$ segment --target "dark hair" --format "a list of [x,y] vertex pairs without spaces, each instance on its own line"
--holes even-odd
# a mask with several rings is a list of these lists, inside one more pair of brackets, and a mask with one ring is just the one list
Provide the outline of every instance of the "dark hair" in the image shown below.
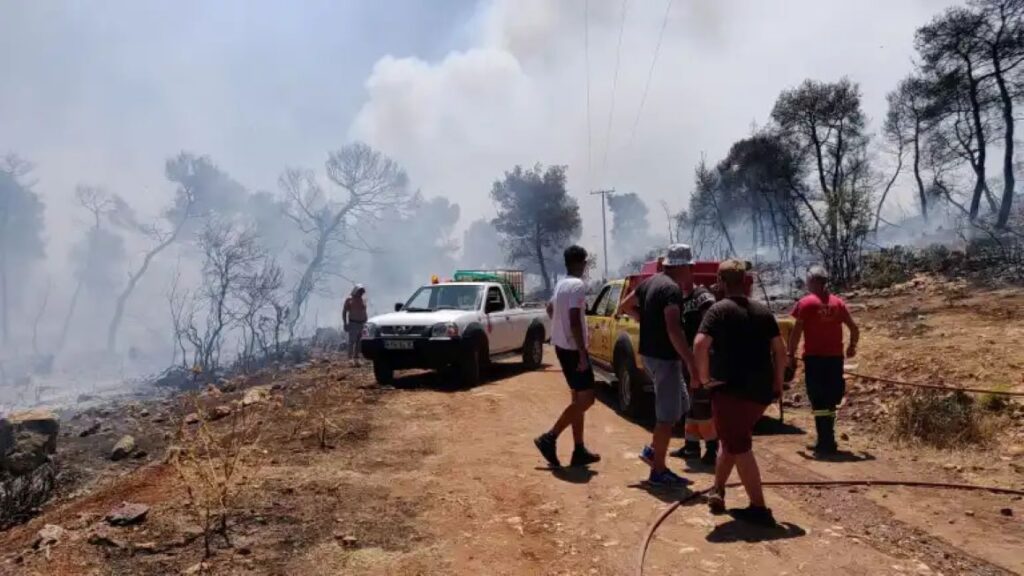
[[588,256],[587,251],[582,247],[578,245],[572,245],[564,250],[564,260],[567,268],[580,264],[585,264]]

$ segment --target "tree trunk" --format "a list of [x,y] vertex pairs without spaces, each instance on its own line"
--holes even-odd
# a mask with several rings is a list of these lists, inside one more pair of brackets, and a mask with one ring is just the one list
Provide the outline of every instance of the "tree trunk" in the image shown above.
[[314,256],[310,261],[293,294],[291,315],[288,320],[288,328],[290,338],[294,337],[294,332],[301,315],[301,309],[306,303],[315,286],[315,277],[322,267],[326,254],[326,246],[333,228],[330,232],[322,232],[317,242]]
[[969,94],[975,138],[977,145],[977,159],[974,166],[976,181],[970,207],[970,221],[976,220],[980,211],[980,205],[981,199],[987,188],[986,177],[986,167],[987,147],[981,115],[982,107],[979,99],[978,88],[979,82],[973,77],[973,65],[968,61]]
[[876,210],[875,221],[873,231],[877,234],[880,221],[880,217],[885,201],[891,190],[895,182],[901,173],[903,161],[903,147],[902,138],[900,138],[899,148],[897,154],[897,166],[892,176],[887,183],[884,189]]
[[920,164],[920,125],[921,123],[919,119],[915,119],[914,140],[914,156],[913,167],[914,175],[918,188],[922,216],[924,221],[928,222],[928,209],[926,189],[921,175]]
[[998,56],[994,55],[993,60],[995,72],[995,77],[999,90],[1004,122],[1004,160],[1003,164],[1004,182],[1003,194],[997,221],[997,228],[1005,228],[1009,220],[1015,188],[1015,180],[1013,171],[1014,149],[1014,134],[1013,99],[1007,87],[1003,71],[1001,70]]
[[536,231],[534,239],[535,250],[541,275],[544,281],[546,292],[549,296],[552,292],[552,284],[550,276],[548,274],[542,247],[541,236],[538,223],[536,227]]
[[78,301],[83,284],[83,283],[80,279],[77,284],[71,300],[62,327],[61,333],[55,349],[55,354],[59,354],[65,345],[71,321],[76,310]]

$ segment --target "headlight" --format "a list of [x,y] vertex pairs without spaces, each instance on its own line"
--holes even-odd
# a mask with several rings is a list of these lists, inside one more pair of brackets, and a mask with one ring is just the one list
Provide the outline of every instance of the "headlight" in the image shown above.
[[452,338],[459,336],[459,330],[457,325],[449,322],[450,323],[443,323],[435,324],[431,329],[431,338],[441,338],[443,337]]
[[379,328],[376,324],[370,323],[366,323],[363,327],[362,338],[376,338],[379,333]]

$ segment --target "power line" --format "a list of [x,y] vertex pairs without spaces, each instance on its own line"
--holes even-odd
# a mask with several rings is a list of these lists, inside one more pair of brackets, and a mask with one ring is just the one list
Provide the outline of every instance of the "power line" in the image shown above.
[[584,21],[585,58],[586,78],[586,98],[587,132],[588,165],[587,182],[589,188],[592,176],[592,142],[591,109],[590,75],[589,42],[589,0],[585,0]]
[[648,94],[656,64],[658,59],[664,35],[666,29],[671,8],[674,0],[668,0],[654,54],[647,78],[640,104],[634,123],[628,147],[631,147],[636,135],[637,130],[642,113]]
[[608,117],[603,166],[603,172],[607,178],[608,157],[611,141],[616,92],[619,73],[624,26],[628,9],[629,0],[623,0],[621,14],[620,26],[613,79],[609,112]]
[[609,279],[608,266],[607,238],[606,215],[606,199],[608,195],[613,195],[616,191],[613,189],[608,189],[606,190],[598,190],[590,192],[591,195],[600,195],[602,202],[601,208],[602,210],[602,225],[603,247],[604,279]]

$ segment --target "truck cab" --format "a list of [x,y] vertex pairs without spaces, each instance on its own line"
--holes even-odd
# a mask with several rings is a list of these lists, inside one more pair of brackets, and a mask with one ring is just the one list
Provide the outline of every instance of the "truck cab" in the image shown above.
[[[619,305],[638,285],[660,270],[660,261],[653,261],[644,264],[639,273],[625,278],[610,280],[601,287],[587,313],[587,321],[589,341],[588,351],[595,366],[608,375],[608,380],[614,382],[619,411],[629,416],[636,417],[652,412],[653,404],[653,388],[643,368],[642,359],[638,352],[639,324],[627,316],[615,316]],[[694,282],[711,290],[719,299],[723,296],[716,286],[718,261],[695,262],[694,269]],[[787,316],[776,316],[785,343],[794,324],[793,319]],[[748,297],[752,293],[754,274],[748,271],[746,284]]]

